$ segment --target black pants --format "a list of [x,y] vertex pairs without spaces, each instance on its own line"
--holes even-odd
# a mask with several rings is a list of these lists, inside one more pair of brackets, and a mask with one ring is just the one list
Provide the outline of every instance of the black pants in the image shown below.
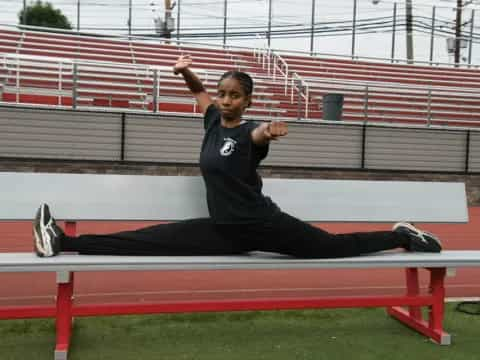
[[362,254],[397,248],[407,245],[408,239],[405,235],[390,231],[365,232],[344,234],[331,234],[282,212],[278,212],[267,221],[253,224],[216,224],[210,219],[206,218],[194,219],[165,224],[156,225],[136,230],[103,235],[81,235],[77,237],[65,237],[62,242],[62,251],[74,251],[83,254],[122,255],[219,255],[240,254],[252,251],[265,251],[285,254],[303,258],[325,258],[355,256]]

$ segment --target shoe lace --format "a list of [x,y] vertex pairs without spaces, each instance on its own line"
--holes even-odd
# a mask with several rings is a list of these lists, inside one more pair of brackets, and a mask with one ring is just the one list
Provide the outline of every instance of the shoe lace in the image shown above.
[[45,230],[50,230],[53,234],[55,236],[59,236],[56,225],[55,220],[52,218],[50,218],[48,222],[45,226]]

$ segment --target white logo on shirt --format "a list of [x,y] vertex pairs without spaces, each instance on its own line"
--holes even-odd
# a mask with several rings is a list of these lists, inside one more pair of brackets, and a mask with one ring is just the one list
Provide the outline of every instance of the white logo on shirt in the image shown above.
[[220,150],[220,154],[223,156],[228,156],[232,154],[234,152],[235,148],[235,144],[237,143],[234,139],[230,138],[224,138],[224,143]]

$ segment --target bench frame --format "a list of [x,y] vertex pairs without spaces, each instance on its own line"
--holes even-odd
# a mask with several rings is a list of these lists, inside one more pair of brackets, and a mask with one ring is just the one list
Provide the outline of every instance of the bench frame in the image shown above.
[[[72,331],[73,318],[83,316],[98,316],[159,313],[214,312],[231,311],[306,309],[333,308],[386,307],[388,314],[439,344],[448,346],[451,342],[451,336],[443,330],[445,291],[444,281],[447,273],[447,267],[424,268],[430,272],[430,282],[428,294],[421,294],[419,283],[419,268],[406,268],[406,294],[401,296],[326,297],[258,299],[199,301],[186,301],[151,303],[90,304],[74,306],[74,271],[57,271],[57,293],[55,306],[16,306],[0,308],[0,319],[14,319],[54,317],[56,321],[56,337],[55,360],[66,360],[68,353]],[[65,221],[65,233],[72,236],[76,235],[76,221]],[[429,311],[427,320],[422,317],[421,307],[428,307]]]

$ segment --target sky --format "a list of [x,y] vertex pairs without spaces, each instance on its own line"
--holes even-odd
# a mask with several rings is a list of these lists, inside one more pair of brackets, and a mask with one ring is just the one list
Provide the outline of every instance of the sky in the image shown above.
[[[263,34],[267,28],[270,1],[272,6],[272,29],[283,29],[308,30],[300,35],[271,39],[271,47],[277,49],[309,52],[311,45],[310,29],[312,18],[312,2],[315,3],[314,21],[317,30],[329,30],[316,33],[314,38],[313,47],[314,52],[325,54],[352,55],[352,32],[350,27],[352,22],[354,1],[357,5],[357,26],[354,52],[356,56],[390,58],[392,49],[392,29],[394,0],[378,0],[377,5],[370,0],[339,0],[333,1],[319,0],[177,0],[171,16],[177,20],[177,11],[180,3],[180,34],[197,34],[201,32],[223,32],[224,18],[224,4],[227,3],[227,31],[237,31],[241,28],[252,33],[247,39],[231,38],[226,40],[226,45],[252,47],[264,47],[267,42]],[[105,33],[127,34],[130,5],[132,14],[132,28],[134,34],[154,33],[154,17],[164,18],[164,0],[48,0],[54,7],[59,9],[68,17],[73,27],[77,27],[78,4],[80,4],[80,30]],[[413,38],[414,50],[414,60],[419,61],[428,61],[430,57],[432,10],[436,7],[436,25],[447,31],[454,28],[456,0],[412,0],[414,20],[421,25],[415,30]],[[462,22],[467,22],[463,28],[467,36],[470,32],[470,20],[473,8],[475,9],[474,30],[479,36],[472,45],[472,64],[480,64],[480,18],[480,0],[474,0],[464,8]],[[406,35],[404,30],[405,16],[405,0],[399,0],[397,6],[395,44],[394,58],[399,59],[406,59]],[[22,9],[24,0],[0,0],[0,25],[15,25],[18,21],[17,13]],[[453,63],[453,55],[447,52],[447,37],[452,36],[437,31],[434,41],[433,61],[444,63]],[[223,36],[214,40],[196,39],[192,38],[188,41],[223,43]],[[468,47],[462,51],[463,63],[468,61]],[[363,25],[369,27],[368,33],[362,34],[365,30],[359,29]],[[333,32],[346,25],[350,30]],[[176,32],[172,32],[172,37],[176,38]],[[25,0],[29,3],[33,0]]]

